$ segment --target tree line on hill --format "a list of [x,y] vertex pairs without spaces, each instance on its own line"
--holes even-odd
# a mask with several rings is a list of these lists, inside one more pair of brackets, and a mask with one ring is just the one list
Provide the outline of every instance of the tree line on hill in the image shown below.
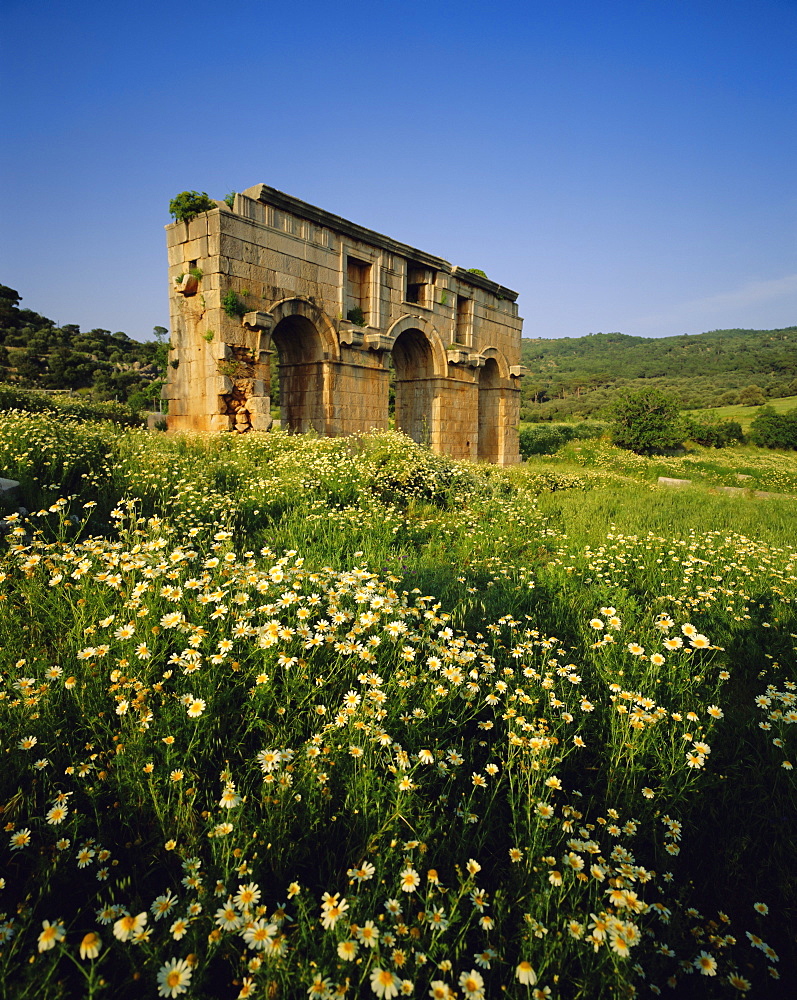
[[701,334],[651,339],[615,333],[598,333],[579,338],[522,340],[521,361],[528,371],[521,384],[521,419],[525,421],[552,420],[587,417],[606,411],[618,397],[643,384],[675,396],[683,409],[734,405],[760,405],[768,399],[797,395],[797,326],[774,330],[717,330]]
[[163,383],[168,359],[167,328],[154,327],[155,340],[147,342],[137,341],[121,331],[113,332],[100,328],[82,332],[75,323],[58,326],[51,320],[30,309],[20,308],[21,296],[16,290],[0,284],[0,380],[26,387],[73,391],[96,400],[116,400],[138,410],[155,407]]

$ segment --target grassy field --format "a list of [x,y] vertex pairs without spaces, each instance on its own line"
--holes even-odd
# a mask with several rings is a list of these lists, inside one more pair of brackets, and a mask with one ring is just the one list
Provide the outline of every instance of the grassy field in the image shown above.
[[[169,436],[105,423],[10,412],[0,414],[0,474],[20,481],[26,515],[5,497],[6,539],[0,572],[2,806],[5,826],[0,904],[0,996],[11,997],[329,998],[334,997],[541,998],[789,996],[796,976],[797,873],[793,840],[797,811],[795,782],[797,537],[794,500],[718,493],[741,473],[757,488],[797,495],[796,456],[747,448],[693,451],[676,459],[641,459],[599,441],[573,441],[556,453],[508,470],[446,460],[391,432],[338,440],[266,435]],[[670,492],[655,485],[659,474],[694,480],[692,489]]]
[[[690,415],[736,421],[741,425],[745,435],[749,430],[750,424],[762,407],[758,406],[731,405],[702,410],[689,410]],[[784,413],[797,409],[797,397],[792,396],[788,397],[768,399],[766,405],[772,407],[778,413]]]

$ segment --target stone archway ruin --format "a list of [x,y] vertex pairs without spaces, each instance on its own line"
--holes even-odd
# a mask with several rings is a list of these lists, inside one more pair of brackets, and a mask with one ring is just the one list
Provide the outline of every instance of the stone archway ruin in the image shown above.
[[261,431],[271,428],[271,379],[279,377],[282,426],[297,433],[341,435],[388,427],[388,401],[391,363],[395,374],[395,427],[441,454],[503,464],[517,463],[521,319],[517,316],[516,293],[484,277],[357,225],[261,184],[195,218],[167,226],[171,290],[172,355],[164,395],[169,401],[169,429]]
[[431,444],[431,430],[433,425],[436,394],[432,348],[425,334],[419,329],[411,327],[399,334],[392,347],[392,355],[395,374],[395,427],[419,443]]
[[271,340],[275,353],[279,355],[280,409],[281,427],[296,433],[317,432],[323,434],[325,430],[324,407],[324,374],[323,353],[320,336],[312,322],[304,316],[292,315],[280,320],[272,330]]

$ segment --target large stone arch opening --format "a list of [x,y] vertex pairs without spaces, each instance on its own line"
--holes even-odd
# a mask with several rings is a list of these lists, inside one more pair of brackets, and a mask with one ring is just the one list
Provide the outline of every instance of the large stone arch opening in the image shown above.
[[501,375],[498,362],[495,357],[488,357],[479,371],[478,414],[478,441],[477,456],[479,461],[494,462],[499,461],[502,419],[501,406]]
[[426,334],[416,327],[409,327],[398,334],[393,344],[391,355],[395,401],[394,417],[396,430],[400,430],[419,443],[430,444],[434,441],[435,401],[435,362],[433,348]]
[[279,398],[281,427],[294,433],[313,431],[323,434],[326,428],[324,403],[325,397],[324,351],[321,335],[313,322],[304,315],[294,314],[283,317],[273,328],[270,339],[277,355],[272,354],[272,381],[276,381],[279,387]]

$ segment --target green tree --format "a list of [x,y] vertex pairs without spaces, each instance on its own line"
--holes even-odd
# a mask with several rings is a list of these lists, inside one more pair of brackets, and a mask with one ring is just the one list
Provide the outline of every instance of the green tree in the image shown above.
[[65,389],[76,389],[86,387],[91,384],[93,371],[96,366],[91,362],[87,362],[85,356],[72,351],[66,345],[56,349],[47,359],[49,374],[44,381],[48,388]]
[[759,447],[791,449],[797,449],[797,408],[788,412],[779,414],[772,406],[764,406],[757,414],[751,424],[749,435],[750,440]]
[[35,385],[41,377],[45,371],[45,363],[34,351],[24,350],[18,357],[16,363],[16,370],[18,375],[26,385]]
[[154,326],[153,331],[157,346],[153,355],[153,362],[160,370],[165,370],[168,362],[169,346],[168,336],[169,332],[168,328],[161,326]]
[[755,406],[764,404],[766,401],[766,396],[762,389],[757,385],[749,385],[741,390],[738,395],[738,404],[746,406]]
[[201,213],[217,208],[216,203],[210,199],[206,192],[186,191],[180,193],[170,201],[169,211],[176,221],[189,222]]
[[649,453],[677,447],[685,438],[685,428],[680,417],[678,400],[659,389],[646,389],[626,396],[616,402],[611,411],[612,438],[615,444],[638,453]]
[[7,286],[0,284],[0,328],[14,328],[18,325],[19,315],[19,310],[18,308],[21,297],[17,291]]

